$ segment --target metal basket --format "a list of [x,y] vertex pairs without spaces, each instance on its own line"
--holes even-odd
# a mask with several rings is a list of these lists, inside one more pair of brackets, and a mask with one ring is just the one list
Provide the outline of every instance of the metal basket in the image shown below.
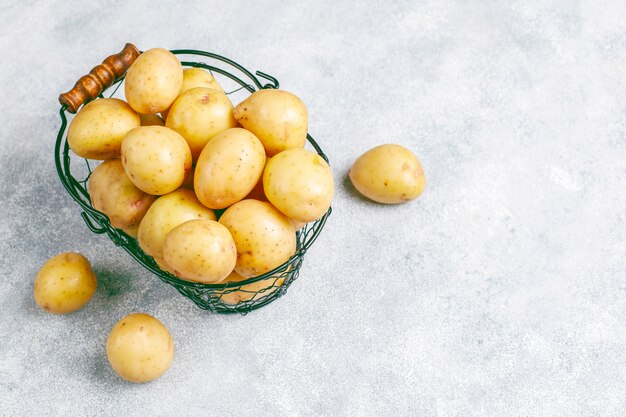
[[[326,214],[316,221],[308,224],[296,233],[297,246],[295,254],[284,264],[267,273],[238,282],[207,284],[192,282],[181,279],[161,269],[152,257],[144,253],[136,239],[119,229],[112,227],[109,219],[106,215],[92,207],[87,187],[87,182],[95,163],[77,156],[70,150],[67,140],[68,109],[64,104],[60,110],[61,126],[58,133],[55,149],[55,163],[60,180],[67,191],[83,210],[81,215],[90,231],[99,234],[107,234],[111,241],[125,250],[144,267],[153,273],[162,281],[175,287],[181,294],[190,299],[200,308],[217,313],[245,313],[263,306],[282,296],[297,278],[306,252],[317,238],[332,210],[330,207]],[[275,78],[258,70],[255,75],[234,61],[216,54],[197,50],[172,50],[171,52],[179,56],[183,67],[197,67],[209,70],[218,80],[231,99],[238,95],[247,96],[258,89],[279,88],[279,81]],[[123,75],[110,86],[100,93],[99,97],[104,97],[107,91],[113,91],[106,97],[114,97],[123,82]],[[328,161],[321,148],[311,136],[307,135],[308,142],[318,154]],[[259,78],[267,82],[263,84]]]

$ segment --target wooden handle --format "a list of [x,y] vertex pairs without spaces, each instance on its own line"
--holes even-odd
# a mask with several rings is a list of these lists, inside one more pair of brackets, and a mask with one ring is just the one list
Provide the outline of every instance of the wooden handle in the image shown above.
[[140,54],[139,50],[132,44],[127,43],[121,52],[108,57],[99,65],[94,68],[86,75],[80,78],[71,90],[59,96],[59,102],[67,107],[68,112],[75,113],[81,105],[93,100],[115,81],[124,75],[130,66]]

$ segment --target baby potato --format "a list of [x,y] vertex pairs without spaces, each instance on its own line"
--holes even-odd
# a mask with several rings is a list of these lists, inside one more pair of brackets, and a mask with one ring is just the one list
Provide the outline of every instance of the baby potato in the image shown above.
[[[243,285],[238,290],[226,289],[219,294],[221,294],[220,301],[227,304],[233,305],[267,296],[275,292],[279,287],[283,285],[284,278],[273,278],[264,279],[250,284]],[[236,282],[240,282],[246,279],[234,271],[221,282],[223,283]]]
[[183,70],[183,83],[180,94],[182,93],[196,87],[204,87],[213,89],[224,93],[223,89],[211,73],[203,69],[199,68],[188,68]]
[[358,158],[350,170],[349,175],[352,183],[359,192],[373,201],[385,204],[399,204],[417,198],[424,190],[426,182],[423,170],[417,157],[409,150],[399,145],[393,144],[384,144],[376,147],[366,152]]
[[165,124],[163,120],[159,115],[155,114],[139,114],[141,126],[164,126]]
[[263,179],[262,174],[257,183],[247,196],[246,195],[244,199],[253,199],[261,201],[268,201],[263,188]]
[[137,235],[138,242],[143,251],[159,261],[163,259],[163,247],[168,233],[175,227],[190,220],[199,219],[216,220],[216,216],[214,212],[203,205],[199,201],[192,190],[180,189],[158,198],[150,207],[140,223]]
[[121,151],[122,155],[121,159],[126,173],[134,184],[140,189],[149,194],[160,195],[166,194],[179,188],[190,171],[192,166],[191,153],[185,140],[176,132],[161,126],[143,126],[134,129],[127,134],[122,141]]
[[76,115],[69,124],[67,140],[70,147],[77,155],[87,159],[106,160],[115,158],[119,156],[122,139],[129,131],[140,125],[140,116],[124,101],[114,98],[102,98],[93,101],[85,105]]
[[293,94],[283,90],[271,89],[262,89],[254,93],[235,107],[233,114],[235,118],[242,126],[256,135],[262,142],[268,156],[272,156],[287,149],[303,148],[305,144],[308,130],[308,114],[307,109],[303,102]]
[[126,174],[120,159],[113,159],[99,164],[89,177],[88,189],[94,209],[101,211],[109,217],[112,226],[121,229],[131,229],[136,228],[156,197],[146,193],[135,186]]
[[180,94],[169,110],[166,121],[166,126],[178,132],[188,142],[194,161],[197,159],[205,145],[218,134],[226,130],[237,126],[237,122],[233,116],[233,106],[229,99],[223,92],[204,87],[195,87]]
[[125,380],[137,383],[147,382],[158,378],[169,369],[174,355],[174,345],[172,337],[167,328],[157,319],[149,315],[140,313],[132,313],[118,321],[109,334],[106,344],[106,352],[107,358],[114,371]]
[[296,238],[294,229],[289,219],[270,204],[256,200],[242,200],[228,208],[220,217],[219,222],[228,228],[234,240],[237,250],[237,260],[234,270],[245,278],[263,274],[279,266],[285,262],[296,252]]
[[263,182],[265,193],[269,201],[280,211],[295,221],[305,223],[318,219],[326,213],[332,201],[334,190],[333,174],[329,166],[323,158],[314,152],[302,149],[290,149],[277,154],[268,161],[263,176]]
[[168,109],[180,92],[183,80],[183,70],[181,64],[175,55],[163,48],[155,48],[141,53],[128,70],[125,79],[125,96],[130,106],[139,113],[152,114]]
[[228,229],[218,222],[211,220],[190,220],[172,229],[167,235],[163,251],[165,264],[174,271],[175,275],[187,280],[204,283],[216,283],[221,281],[233,271],[237,258],[237,251],[232,237]]
[[78,253],[66,252],[55,256],[46,261],[37,274],[34,284],[34,299],[38,306],[48,312],[56,314],[70,313],[80,309],[89,302],[96,290],[97,284],[97,279],[87,258]]
[[194,189],[199,200],[206,206],[213,209],[220,209],[225,208],[243,199],[255,186],[261,177],[265,164],[266,156],[262,145],[258,138],[248,131],[240,128],[231,128],[215,136],[203,149],[198,159],[194,175]]

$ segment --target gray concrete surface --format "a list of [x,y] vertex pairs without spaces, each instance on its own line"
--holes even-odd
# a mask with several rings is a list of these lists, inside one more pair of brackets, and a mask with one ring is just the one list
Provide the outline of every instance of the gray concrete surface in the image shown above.
[[[127,2],[29,1],[3,0],[0,9],[0,208],[0,416],[461,416],[625,416],[626,412],[626,4],[618,1],[501,1],[285,2]],[[61,187],[53,165],[53,144],[59,125],[57,96],[105,56],[120,49],[129,40],[140,47],[195,48],[220,53],[280,78],[283,87],[301,96],[310,110],[310,131],[323,146],[331,160],[337,183],[333,214],[324,232],[306,257],[300,278],[280,300],[243,318],[207,314],[141,268],[105,237],[91,234],[79,216],[79,208]],[[170,329],[176,344],[175,361],[163,378],[143,386],[123,382],[110,370],[103,351],[106,337],[116,320],[135,310],[155,315]],[[382,143],[399,143],[419,154],[429,182],[424,196],[409,204],[391,207],[373,204],[357,196],[345,176],[353,160],[365,150]],[[42,313],[32,301],[32,283],[39,266],[50,256],[71,249],[89,256],[101,280],[93,301],[78,313],[61,317]]]

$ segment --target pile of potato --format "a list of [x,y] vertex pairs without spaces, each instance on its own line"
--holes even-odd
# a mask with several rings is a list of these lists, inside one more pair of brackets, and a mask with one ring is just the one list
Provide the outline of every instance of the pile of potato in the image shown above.
[[67,139],[71,149],[81,157],[103,161],[91,174],[88,186],[93,206],[108,216],[113,226],[137,237],[140,247],[164,269],[185,280],[204,283],[236,281],[266,273],[286,262],[296,251],[296,229],[325,215],[330,205],[334,190],[333,173],[326,161],[317,154],[304,149],[308,127],[307,108],[297,96],[283,90],[261,90],[254,93],[235,107],[210,72],[196,68],[184,69],[174,54],[158,47],[142,53],[130,67],[125,78],[125,101],[113,98],[98,99],[84,106],[70,123]]
[[[278,90],[259,90],[234,107],[222,88],[209,72],[198,68],[183,69],[176,56],[164,49],[152,49],[141,54],[128,70],[125,81],[125,101],[113,98],[98,99],[85,105],[70,123],[67,140],[74,153],[87,159],[103,161],[91,173],[88,185],[93,207],[107,215],[112,225],[136,237],[143,251],[154,258],[160,267],[185,280],[203,283],[222,283],[237,282],[266,273],[285,263],[296,252],[296,230],[323,216],[330,206],[334,191],[333,175],[326,161],[315,153],[304,149],[308,127],[307,109],[301,100],[289,92]],[[158,378],[170,367],[174,354],[174,343],[169,330],[157,319],[147,314],[133,313],[119,320],[110,332],[106,345],[107,359],[117,374],[128,381],[145,382]],[[417,197],[424,191],[425,179],[420,163],[413,153],[400,145],[385,144],[367,151],[356,160],[348,175],[356,189],[370,199],[383,204],[405,203]],[[40,268],[34,283],[34,299],[43,310],[56,314],[72,313],[86,305],[96,291],[97,279],[88,260],[79,253],[65,252],[51,258]],[[264,280],[239,287],[238,291],[223,291],[220,301],[233,305],[249,300],[268,286]],[[282,286],[282,279],[271,283],[275,286]]]

